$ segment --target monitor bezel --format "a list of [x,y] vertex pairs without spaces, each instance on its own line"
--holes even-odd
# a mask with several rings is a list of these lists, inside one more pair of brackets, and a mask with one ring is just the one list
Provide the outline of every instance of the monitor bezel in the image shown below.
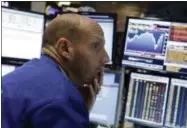
[[[120,66],[122,67],[126,67],[126,66],[130,67],[141,68],[143,69],[156,71],[163,72],[168,72],[174,74],[187,74],[187,73],[183,72],[176,72],[168,71],[164,69],[162,70],[152,69],[148,69],[144,67],[140,66],[135,66],[134,64],[134,66],[122,64],[123,58],[124,53],[126,44],[127,33],[129,21],[131,19],[143,20],[152,21],[158,21],[178,23],[183,23],[187,24],[186,23],[185,19],[184,21],[178,20],[170,20],[162,18],[158,18],[154,19],[150,17],[137,17],[127,16],[126,19],[124,33],[122,45],[122,49],[120,57]],[[165,66],[163,63],[163,68],[165,68]],[[152,60],[154,60],[153,58]]]
[[112,64],[105,64],[105,67],[111,69],[113,69],[114,68],[116,64],[115,60],[115,56],[117,45],[116,41],[117,37],[116,39],[117,33],[117,14],[115,13],[106,13],[90,12],[62,12],[58,13],[54,15],[45,15],[45,19],[44,26],[47,22],[47,20],[53,20],[57,15],[62,14],[73,13],[83,15],[92,15],[103,16],[107,16],[112,17],[113,21],[114,20],[113,24],[114,22],[113,35],[113,39],[112,44],[113,42],[112,47],[112,59],[111,57]]
[[[19,65],[20,66],[27,62],[31,60],[32,59],[17,58],[11,57],[1,56],[2,60],[2,63],[14,65]],[[44,30],[45,25],[44,27],[45,23],[44,25],[45,22],[45,17],[44,13],[33,11],[22,9],[17,9],[10,7],[5,7],[1,6],[2,10],[3,8],[7,9],[11,9],[9,10],[24,12],[32,14],[37,14],[43,16],[43,32]],[[41,43],[41,49],[42,47],[42,41]],[[1,31],[2,33],[2,28]]]

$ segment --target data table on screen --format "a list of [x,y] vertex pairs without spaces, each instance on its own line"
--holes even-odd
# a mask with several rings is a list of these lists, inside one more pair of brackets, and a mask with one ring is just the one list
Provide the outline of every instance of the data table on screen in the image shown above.
[[165,126],[173,128],[179,127],[182,128],[186,128],[187,126],[187,80],[177,79],[172,79],[171,82],[171,84],[168,99],[167,107],[166,111],[166,115]]
[[159,126],[163,125],[165,109],[166,104],[167,92],[168,88],[169,78],[165,77],[150,75],[137,73],[133,73],[132,72],[130,81],[126,107],[125,119],[144,123],[151,124]]

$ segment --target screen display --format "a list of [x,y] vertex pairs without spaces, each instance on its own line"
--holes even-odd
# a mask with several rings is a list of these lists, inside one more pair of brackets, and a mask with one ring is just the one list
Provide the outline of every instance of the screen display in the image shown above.
[[187,74],[187,24],[172,23],[170,27],[170,35],[168,43],[167,41],[166,54],[164,62],[165,67],[166,65],[166,69],[167,71],[182,72],[186,72]]
[[[114,34],[114,20],[115,20],[112,16],[104,15],[93,15],[81,14],[84,15],[92,19],[96,20],[103,30],[104,31],[105,43],[105,47],[106,51],[108,54],[110,61],[108,64],[112,64],[112,58],[113,50]],[[47,19],[46,18],[46,22],[45,26],[47,26],[47,24],[51,21]]]
[[2,8],[2,57],[14,58],[19,59],[25,59],[29,60],[33,58],[40,58],[41,54],[42,38],[43,31],[44,27],[44,15],[27,12],[20,11],[6,8]]
[[183,128],[187,127],[187,80],[176,79],[172,79],[170,88],[168,100],[167,107],[166,115],[165,126],[169,127],[176,128],[178,127]]
[[16,66],[10,65],[8,65],[2,64],[2,70],[0,71],[2,71],[1,75],[2,77],[15,70]]
[[120,83],[120,77],[121,75],[117,73],[118,74],[110,73],[105,73],[104,75],[104,79],[103,84],[101,88],[101,90],[96,99],[96,101],[92,109],[90,114],[90,118],[91,122],[95,122],[99,124],[108,125],[114,125],[116,117],[116,112],[118,100],[118,95]]
[[169,82],[169,78],[165,77],[136,73],[131,73],[130,83],[129,88],[127,99],[125,116],[125,120],[145,124],[143,125],[154,126],[162,126],[164,121],[164,116],[166,103],[168,87]]
[[123,65],[127,65],[146,68],[150,69],[159,70],[175,71],[180,72],[180,71],[185,72],[187,68],[187,34],[187,24],[170,22],[164,21],[151,20],[143,19],[137,19],[129,18],[128,21],[127,29],[125,37],[125,45],[122,63]]

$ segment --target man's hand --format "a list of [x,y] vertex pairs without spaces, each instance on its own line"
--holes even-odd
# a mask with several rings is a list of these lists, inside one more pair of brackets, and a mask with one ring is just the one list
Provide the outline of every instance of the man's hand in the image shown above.
[[95,78],[92,85],[86,85],[86,83],[83,87],[79,88],[79,90],[81,93],[87,105],[89,111],[91,111],[92,108],[95,102],[97,94],[99,94],[100,89],[101,91],[101,86],[103,83],[103,77],[104,71],[101,71],[99,75],[99,81],[98,78]]

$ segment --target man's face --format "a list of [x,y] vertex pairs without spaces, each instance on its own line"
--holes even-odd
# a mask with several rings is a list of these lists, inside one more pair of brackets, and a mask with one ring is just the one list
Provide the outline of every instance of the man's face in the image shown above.
[[78,78],[86,84],[90,84],[92,83],[94,78],[97,78],[102,68],[104,68],[104,64],[108,62],[109,60],[109,58],[104,47],[105,43],[104,36],[102,30],[97,32],[96,32],[85,35],[84,40],[79,43],[76,44],[74,48],[74,57],[72,62],[73,66],[72,67],[74,71],[74,74],[76,74]]

